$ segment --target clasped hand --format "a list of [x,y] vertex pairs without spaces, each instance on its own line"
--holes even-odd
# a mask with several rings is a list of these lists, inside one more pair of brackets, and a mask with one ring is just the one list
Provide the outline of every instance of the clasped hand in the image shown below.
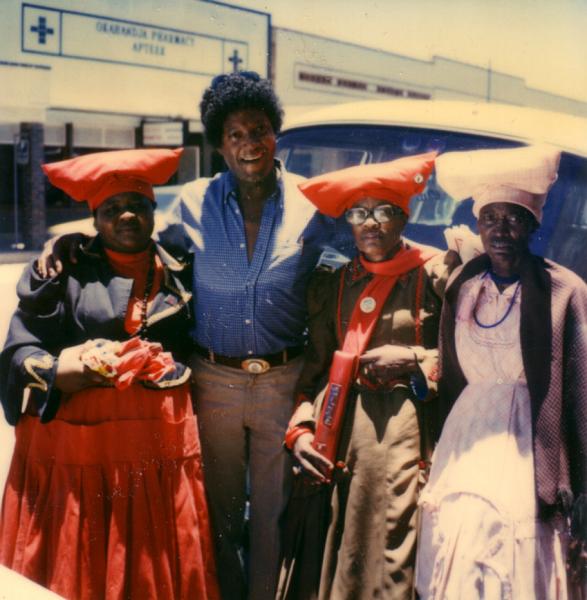
[[364,354],[360,356],[360,363],[364,373],[368,378],[374,380],[379,383],[384,384],[390,380],[404,378],[408,377],[417,370],[417,359],[414,350],[406,346],[387,344],[382,346],[368,350]]
[[79,391],[88,387],[97,386],[111,385],[110,380],[106,377],[97,372],[92,370],[82,362],[81,357],[82,352],[85,348],[87,344],[82,344],[69,347],[62,350],[58,358],[57,367],[54,384],[56,388],[65,393],[74,393]]
[[313,433],[308,432],[299,436],[295,442],[293,449],[293,454],[299,465],[299,470],[317,483],[328,483],[331,479],[333,468],[333,464],[315,449],[312,444],[315,437]]

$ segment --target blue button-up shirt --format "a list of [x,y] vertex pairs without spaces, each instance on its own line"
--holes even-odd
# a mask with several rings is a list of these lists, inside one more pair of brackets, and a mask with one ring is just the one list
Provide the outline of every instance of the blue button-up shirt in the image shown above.
[[331,246],[350,257],[355,251],[350,229],[342,219],[335,220],[320,214],[296,186],[303,179],[277,166],[278,184],[276,192],[266,201],[252,260],[248,260],[244,222],[237,200],[237,182],[230,172],[219,174],[211,179],[200,179],[185,185],[169,214],[165,229],[158,233],[162,245],[178,246],[194,254],[193,292],[195,320],[193,336],[196,343],[219,354],[230,356],[254,356],[278,352],[287,347],[302,344],[306,313],[305,301],[307,280],[325,248]]

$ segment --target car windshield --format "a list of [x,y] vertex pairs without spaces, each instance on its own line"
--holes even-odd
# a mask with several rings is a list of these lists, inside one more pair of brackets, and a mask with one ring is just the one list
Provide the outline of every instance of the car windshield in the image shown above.
[[[359,164],[389,161],[403,156],[433,151],[461,151],[489,148],[507,148],[521,145],[512,141],[478,135],[439,130],[392,126],[344,125],[302,127],[284,132],[278,141],[277,155],[283,162],[287,170],[308,177]],[[568,266],[587,279],[587,262],[582,257],[587,241],[587,160],[574,155],[563,153],[557,182],[550,192],[541,228],[535,233],[532,242],[532,251]],[[410,200],[410,221],[405,230],[406,238],[445,249],[444,230],[449,225],[466,224],[475,232],[476,220],[472,213],[472,200],[457,202],[439,187],[433,173],[424,192]]]
[[181,184],[176,186],[168,186],[156,187],[154,188],[156,203],[157,201],[157,211],[164,211],[168,209],[181,190]]
[[[307,177],[359,164],[385,162],[404,156],[434,151],[439,152],[485,148],[511,147],[516,145],[506,141],[454,133],[396,127],[354,126],[345,125],[306,128],[286,133],[279,141],[278,154],[288,170]],[[424,192],[412,199],[410,207],[410,223],[426,225],[450,225],[458,204],[438,186],[433,173]]]

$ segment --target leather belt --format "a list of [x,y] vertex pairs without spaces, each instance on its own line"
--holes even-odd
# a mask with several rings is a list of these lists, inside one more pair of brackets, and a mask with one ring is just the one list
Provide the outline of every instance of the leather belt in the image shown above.
[[211,350],[195,345],[195,352],[211,362],[238,369],[242,369],[251,374],[261,374],[267,372],[270,368],[283,365],[300,355],[304,352],[304,346],[289,347],[279,352],[260,356],[232,357],[217,354]]

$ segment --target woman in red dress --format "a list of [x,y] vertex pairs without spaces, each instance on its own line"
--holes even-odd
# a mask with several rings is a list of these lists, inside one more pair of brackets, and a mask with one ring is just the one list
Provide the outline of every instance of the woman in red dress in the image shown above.
[[0,524],[0,562],[65,597],[88,599],[149,598],[166,599],[189,598],[211,599],[219,598],[203,482],[197,425],[192,410],[189,382],[190,371],[180,362],[189,349],[190,303],[190,267],[176,261],[151,240],[155,204],[152,185],[165,183],[177,168],[181,150],[131,150],[87,155],[43,167],[51,182],[77,200],[89,202],[98,235],[84,248],[77,262],[49,281],[38,276],[33,262],[24,272],[18,285],[19,305],[13,317],[4,350],[0,356],[0,394],[6,418],[16,429],[16,444],[3,500]]

